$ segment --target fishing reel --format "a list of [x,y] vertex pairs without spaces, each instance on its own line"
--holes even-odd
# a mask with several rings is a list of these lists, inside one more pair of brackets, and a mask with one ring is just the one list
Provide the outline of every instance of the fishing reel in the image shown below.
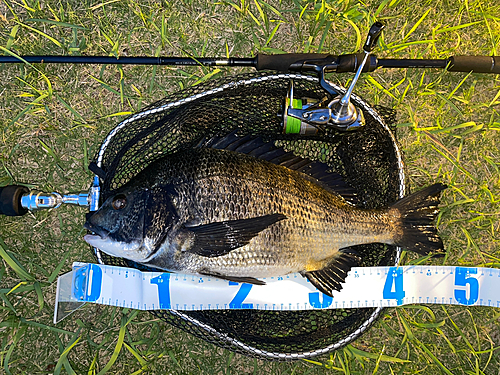
[[[340,95],[330,82],[325,78],[325,74],[338,71],[338,62],[333,62],[326,64],[313,60],[305,61],[297,66],[291,65],[290,70],[313,72],[317,74],[321,86],[333,99],[332,101],[326,97],[318,102],[309,98],[294,98],[294,79],[291,80],[283,109],[283,134],[314,135],[325,132],[329,126],[341,131],[353,131],[365,126],[363,111],[352,103],[350,99],[355,86],[385,26],[380,22],[375,22],[370,29],[363,48],[364,54],[360,63],[356,63],[358,69],[349,87],[344,95]],[[353,57],[358,58],[359,54]]]

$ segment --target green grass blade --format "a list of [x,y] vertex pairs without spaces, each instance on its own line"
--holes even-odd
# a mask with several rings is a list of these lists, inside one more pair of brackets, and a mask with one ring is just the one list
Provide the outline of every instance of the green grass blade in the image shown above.
[[349,344],[346,348],[348,351],[352,353],[355,357],[360,358],[365,358],[374,359],[379,361],[395,363],[406,363],[411,362],[411,361],[393,357],[389,356],[383,354],[383,350],[381,353],[370,353],[356,348]]
[[433,361],[436,364],[447,374],[450,375],[455,375],[445,366],[444,366],[442,362],[436,357],[432,351],[427,348],[427,346],[417,339],[415,339],[416,342],[423,350]]
[[320,42],[318,46],[317,53],[321,53],[322,52],[325,41],[328,35],[333,22],[329,20],[329,21],[326,22],[324,31],[323,32]]
[[258,0],[254,0],[254,4],[255,4],[258,10],[260,17],[265,24],[266,28],[267,26],[267,18],[264,12],[263,11],[262,7],[260,5]]
[[55,152],[53,148],[49,146],[44,142],[40,139],[38,139],[38,140],[42,147],[53,159],[58,167],[63,171],[65,171],[64,170],[60,164],[60,159]]
[[440,150],[436,148],[436,147],[432,145],[431,147],[442,156],[451,163],[458,169],[460,170],[469,178],[475,183],[478,184],[477,180],[466,170],[457,162],[459,161],[454,160]]
[[[59,263],[54,269],[50,275],[48,279],[48,282],[51,284],[55,281],[68,257],[70,256],[70,253],[68,252],[66,253],[65,253],[62,259]],[[84,165],[88,166],[88,162]]]
[[113,365],[116,361],[123,345],[127,326],[137,315],[140,311],[134,311],[130,316],[128,320],[124,317],[122,317],[122,320],[118,338],[114,351],[109,361],[104,367],[97,375],[104,375]]
[[0,293],[3,293],[7,295],[12,294],[20,294],[26,292],[28,292],[34,290],[34,288],[33,284],[29,284],[28,286],[26,281],[19,282],[15,287],[11,288],[4,288],[0,289]]
[[266,47],[272,40],[274,36],[278,30],[280,26],[283,22],[279,21],[273,29],[271,33],[264,46]]
[[52,42],[57,46],[61,48],[63,47],[61,43],[54,38],[43,32],[35,28],[29,26],[20,22],[18,22],[19,25],[28,29],[46,38]]
[[389,2],[391,0],[386,0],[382,1],[375,12],[374,17],[377,18],[378,18],[380,14],[384,9]]
[[147,365],[147,362],[139,353],[126,343],[124,342],[123,344],[128,351],[135,357],[142,367]]
[[74,332],[67,331],[62,329],[47,325],[29,320],[22,317],[20,317],[20,321],[24,324],[35,327],[39,328],[56,333],[60,334],[69,335],[74,335]]
[[496,105],[500,103],[500,102],[496,101],[500,98],[500,89],[495,96],[487,106],[489,107],[493,107],[491,106]]
[[282,14],[278,9],[267,3],[261,0],[261,3],[266,7],[272,11],[274,13],[282,20],[284,20],[285,19]]
[[453,130],[466,128],[469,127],[475,127],[476,125],[476,123],[472,121],[468,121],[470,122],[467,122],[452,126],[440,129],[431,130],[428,132],[432,134],[445,133],[449,133]]
[[11,357],[14,350],[20,340],[23,336],[27,328],[26,326],[19,328],[14,336],[7,352],[3,361],[3,366],[6,374],[11,375],[13,375],[12,374],[10,370],[10,357]]
[[0,45],[0,49],[9,55],[14,57],[25,63],[27,65],[31,67],[39,73],[40,73],[46,82],[48,87],[48,95],[51,96],[52,94],[52,85],[50,81],[47,76],[31,64],[29,63],[24,59],[18,55],[5,48],[1,46]]
[[86,122],[84,118],[72,107],[58,95],[56,93],[55,95],[56,97],[61,104],[72,113],[75,117],[79,119],[83,122],[85,123]]
[[439,34],[449,32],[455,31],[468,27],[475,25],[482,22],[483,21],[475,21],[477,22],[472,22],[460,25],[449,27],[443,28],[436,31],[435,30],[435,34]]
[[44,306],[44,299],[41,287],[39,282],[35,282],[33,286],[36,294],[37,296],[39,308],[39,312],[41,312]]
[[28,273],[24,267],[16,260],[8,254],[4,247],[5,247],[5,244],[1,238],[0,239],[0,256],[14,271],[22,280],[34,281],[35,279],[32,275]]
[[0,298],[4,303],[7,307],[9,309],[16,315],[18,314],[16,310],[7,297],[4,293],[0,293]]
[[58,361],[54,370],[54,375],[58,375],[60,374],[63,367],[63,365],[65,369],[69,374],[73,375],[77,375],[76,374],[69,364],[67,357],[72,348],[79,342],[81,338],[82,337],[77,334],[79,333],[75,333],[72,339],[63,351]]
[[13,44],[18,30],[20,26],[19,25],[15,25],[12,29],[9,35],[9,37],[6,45],[6,49],[9,50],[10,50]]
[[373,85],[377,88],[381,90],[386,94],[393,98],[393,99],[397,100],[397,98],[390,92],[386,89],[370,75],[369,74],[365,76],[366,81],[367,81]]
[[37,19],[31,18],[24,21],[27,22],[31,22],[52,24],[58,26],[63,27],[67,27],[75,29],[84,30],[88,30],[88,29],[82,26],[77,25],[64,22],[57,21],[45,19]]
[[420,18],[414,25],[410,30],[405,36],[402,41],[406,41],[413,33],[419,26],[424,20],[432,9],[433,8],[429,8]]
[[355,51],[359,51],[362,41],[361,33],[359,29],[355,23],[351,20],[350,19],[346,19],[346,20],[351,26],[354,30],[356,34],[356,38]]
[[192,85],[195,86],[199,84],[208,80],[221,72],[222,71],[218,68],[217,68],[207,74],[198,80]]

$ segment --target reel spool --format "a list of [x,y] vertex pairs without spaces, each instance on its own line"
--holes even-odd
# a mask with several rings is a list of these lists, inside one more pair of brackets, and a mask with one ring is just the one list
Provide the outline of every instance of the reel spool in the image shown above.
[[289,115],[294,112],[306,113],[310,110],[316,108],[323,110],[325,109],[323,104],[326,99],[318,102],[311,98],[294,98],[293,85],[293,80],[290,80],[288,92],[284,102],[282,111],[278,115],[283,117],[283,134],[296,134],[312,136],[318,134],[320,131],[320,125],[308,122],[305,119],[296,117]]
[[[290,126],[283,114],[292,79],[294,98],[309,98],[301,103],[306,109],[309,103],[331,102],[335,96],[346,94],[346,89],[332,84],[328,93],[318,83],[318,78],[294,74],[247,74],[208,82],[172,95],[151,105],[120,123],[103,142],[95,160],[99,177],[93,187],[93,191],[100,189],[100,203],[104,201],[148,165],[161,157],[192,147],[205,137],[222,136],[236,130],[239,135],[258,134],[266,141],[270,141],[299,156],[325,163],[345,178],[346,182],[358,191],[359,206],[365,208],[384,208],[405,194],[405,180],[401,155],[392,132],[388,125],[395,122],[395,112],[381,107],[374,108],[353,94],[351,100],[364,113],[366,125],[354,132],[340,131],[334,127],[327,127],[313,134],[306,129],[304,134],[283,131],[283,125]],[[338,349],[359,337],[378,317],[382,308],[363,309],[286,311],[233,310],[177,311],[171,310],[151,311],[157,317],[202,339],[224,348],[250,356],[270,360],[287,360],[311,358]],[[400,248],[380,244],[355,246],[363,261],[362,266],[395,265],[399,260]],[[125,259],[115,258],[94,249],[99,263],[153,270]]]

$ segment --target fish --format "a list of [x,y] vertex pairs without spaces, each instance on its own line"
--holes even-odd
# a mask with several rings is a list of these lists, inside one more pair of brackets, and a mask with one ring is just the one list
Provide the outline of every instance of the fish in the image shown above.
[[240,136],[231,132],[228,136],[210,138],[193,147],[154,161],[126,184],[112,193],[97,211],[89,214],[84,227],[94,233],[83,236],[86,242],[112,256],[125,258],[150,267],[171,272],[211,276],[237,282],[264,285],[262,278],[298,272],[326,295],[333,296],[333,291],[340,291],[350,269],[361,264],[363,260],[352,247],[360,244],[379,243],[399,246],[422,255],[432,253],[443,254],[444,247],[433,222],[439,211],[440,195],[447,185],[436,183],[406,197],[383,209],[362,209],[351,203],[357,199],[357,194],[339,174],[330,171],[326,164],[299,157],[256,136]]

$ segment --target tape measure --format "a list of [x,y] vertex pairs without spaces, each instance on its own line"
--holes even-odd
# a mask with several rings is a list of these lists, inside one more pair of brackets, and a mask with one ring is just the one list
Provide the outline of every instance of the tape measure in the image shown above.
[[358,267],[352,268],[340,292],[333,291],[333,298],[318,291],[307,279],[296,273],[277,277],[261,278],[267,285],[242,284],[213,277],[159,272],[142,272],[136,269],[86,263],[74,263],[72,271],[58,278],[54,323],[57,322],[87,302],[143,310],[158,310],[162,309],[183,310],[240,309],[277,310],[282,311],[320,309],[386,307],[414,304],[446,304],[500,307],[500,269],[445,266]]

